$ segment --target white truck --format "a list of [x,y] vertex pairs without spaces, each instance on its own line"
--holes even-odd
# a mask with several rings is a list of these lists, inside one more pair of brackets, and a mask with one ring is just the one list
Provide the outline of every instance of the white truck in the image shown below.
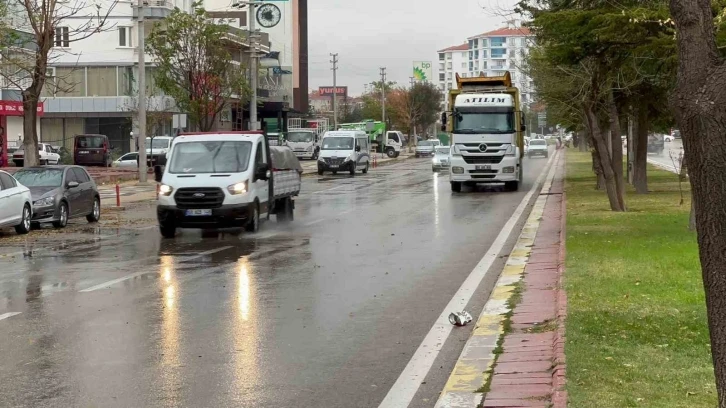
[[450,182],[452,191],[460,192],[463,185],[474,185],[482,183],[504,183],[505,189],[516,192],[523,179],[524,131],[524,118],[520,108],[519,93],[518,89],[512,86],[510,75],[508,71],[502,77],[479,77],[461,78],[456,74],[458,88],[449,92],[449,113],[451,120],[447,129],[447,111],[442,116],[442,122],[446,130],[451,131],[451,147]]
[[229,132],[184,133],[176,137],[167,156],[168,163],[165,167],[163,175],[156,180],[160,183],[157,207],[157,217],[161,234],[165,238],[174,238],[177,228],[200,228],[204,229],[244,227],[247,231],[256,232],[260,225],[260,220],[274,214],[278,222],[288,222],[293,219],[294,199],[300,192],[302,168],[290,148],[270,146],[264,133],[252,131]]
[[328,119],[315,119],[289,118],[287,132],[285,136],[285,145],[291,148],[295,154],[300,159],[308,159],[315,160],[319,157],[320,149],[320,141],[324,133],[329,130],[329,123]]

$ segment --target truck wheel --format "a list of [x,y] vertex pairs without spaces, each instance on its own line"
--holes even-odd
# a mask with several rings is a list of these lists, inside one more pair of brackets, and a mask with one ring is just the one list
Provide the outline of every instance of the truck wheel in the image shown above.
[[394,158],[396,157],[396,153],[394,149],[392,148],[388,148],[386,151],[387,156],[390,158]]
[[394,158],[398,158],[400,156],[400,152],[396,152]]
[[245,227],[245,231],[255,233],[259,231],[259,224],[260,220],[259,215],[259,204],[255,203],[250,219]]
[[367,162],[366,161],[366,165],[365,167],[362,171],[363,174],[367,174],[368,172],[369,167],[369,163]]
[[337,171],[332,171],[333,176],[334,175],[337,175]]
[[461,182],[451,182],[451,188],[453,192],[461,192],[462,186]]
[[290,221],[289,216],[289,212],[290,214],[289,208],[291,205],[289,198],[284,198],[279,201],[279,207],[276,212],[277,220],[278,223],[286,223]]
[[509,182],[505,182],[505,190],[508,191],[517,191],[519,186],[519,181],[507,181]]
[[40,165],[43,166],[48,165],[48,160],[40,160]]
[[351,176],[355,176],[356,168],[357,168],[357,164],[353,163],[349,171],[349,173]]
[[159,229],[162,236],[163,237],[169,239],[174,238],[176,233],[176,225],[172,222],[160,222],[159,225]]

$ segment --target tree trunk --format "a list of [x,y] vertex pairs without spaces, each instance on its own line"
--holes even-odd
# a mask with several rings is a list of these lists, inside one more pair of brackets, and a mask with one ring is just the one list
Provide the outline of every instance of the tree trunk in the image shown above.
[[40,92],[36,92],[33,86],[30,87],[22,92],[24,114],[23,119],[23,127],[24,163],[24,167],[36,166],[40,164],[39,159],[39,155],[37,127],[37,118],[38,96]]
[[597,115],[594,110],[594,103],[588,101],[585,105],[585,111],[590,132],[594,140],[594,149],[600,160],[602,171],[604,177],[605,187],[612,211],[624,211],[622,204],[624,200],[619,195],[618,186],[615,179],[616,175],[612,165],[612,161],[608,153],[609,129],[602,130],[598,122]]
[[682,136],[692,191],[692,196],[710,333],[711,349],[719,407],[726,408],[726,272],[726,208],[723,204],[726,200],[726,112],[723,108],[726,104],[726,67],[720,57],[716,43],[712,4],[710,0],[670,0],[670,10],[677,29],[677,45],[679,61],[676,88],[670,102]]
[[602,166],[600,162],[600,159],[596,151],[594,149],[591,151],[593,167],[593,171],[596,176],[596,184],[595,189],[601,191],[605,189],[605,179],[604,179]]
[[587,138],[584,136],[584,132],[582,131],[578,131],[577,134],[578,142],[578,146],[577,146],[580,152],[587,152],[588,150]]
[[636,131],[633,140],[634,161],[633,168],[634,175],[633,182],[637,194],[648,194],[647,173],[647,144],[649,125],[647,106],[639,103],[636,109]]
[[696,225],[695,212],[693,202],[693,198],[691,201],[691,205],[689,219],[689,230],[694,231],[696,230]]
[[611,95],[609,106],[611,148],[611,162],[613,170],[617,192],[617,197],[619,204],[620,211],[625,211],[626,208],[624,196],[625,192],[625,179],[623,165],[622,133],[620,123],[619,113],[613,96]]

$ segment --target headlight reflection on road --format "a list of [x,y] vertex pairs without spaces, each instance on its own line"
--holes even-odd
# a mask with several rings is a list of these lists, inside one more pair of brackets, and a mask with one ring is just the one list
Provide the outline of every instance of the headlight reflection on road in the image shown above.
[[239,258],[238,265],[239,282],[238,280],[239,306],[241,317],[245,322],[249,319],[250,305],[250,285],[249,270],[248,268],[249,264],[247,258]]
[[440,228],[439,221],[440,223],[439,212],[439,174],[434,172],[433,177],[433,183],[434,205],[434,214],[435,218],[434,222],[435,230],[435,234],[438,236],[440,233]]
[[167,368],[161,370],[162,390],[164,397],[169,399],[178,398],[178,393],[175,375],[175,371],[169,367],[178,367],[180,364],[180,345],[179,318],[178,299],[179,295],[175,281],[175,268],[173,256],[163,254],[160,258],[160,279],[158,280],[159,288],[162,293],[162,304],[161,343],[159,347],[161,355],[162,366]]

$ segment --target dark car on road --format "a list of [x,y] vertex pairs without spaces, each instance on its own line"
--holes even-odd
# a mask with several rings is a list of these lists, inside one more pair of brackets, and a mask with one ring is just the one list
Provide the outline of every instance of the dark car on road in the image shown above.
[[76,135],[74,139],[74,152],[73,150],[74,164],[78,165],[110,167],[112,163],[111,152],[112,148],[106,135],[96,134],[86,134],[84,135]]
[[71,166],[60,165],[56,166],[30,167],[19,170],[13,175],[19,182],[30,189],[33,203],[33,214],[32,223],[37,226],[42,223],[52,223],[55,228],[64,228],[70,218],[85,217],[91,223],[97,222],[100,218],[100,196],[96,184],[85,169],[79,166]]

